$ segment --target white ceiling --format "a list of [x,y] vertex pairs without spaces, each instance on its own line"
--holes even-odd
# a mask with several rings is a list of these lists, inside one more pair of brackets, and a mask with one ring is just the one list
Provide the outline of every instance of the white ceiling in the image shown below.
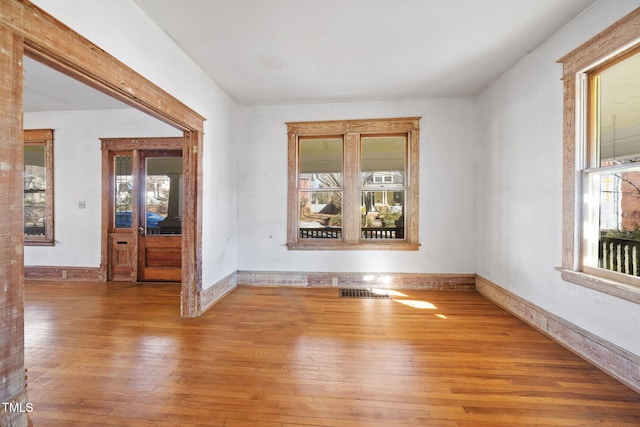
[[[244,104],[279,104],[381,100],[409,98],[476,95],[593,2],[595,0],[182,0],[135,0],[147,14],[237,102]],[[120,108],[127,106],[33,61],[26,60],[24,111]]]
[[223,88],[240,104],[267,104],[378,100],[405,98],[476,95],[527,54],[591,4],[594,0],[183,0],[135,0],[154,21]]

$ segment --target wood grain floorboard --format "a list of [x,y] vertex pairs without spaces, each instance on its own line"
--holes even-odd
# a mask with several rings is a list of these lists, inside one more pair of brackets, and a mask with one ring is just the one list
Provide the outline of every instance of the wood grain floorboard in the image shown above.
[[405,291],[389,300],[339,298],[337,289],[240,286],[201,317],[187,320],[179,317],[179,285],[165,284],[28,282],[26,286],[25,341],[29,399],[34,409],[29,418],[35,426],[278,426],[373,427],[392,426],[495,427],[506,426],[640,426],[640,396],[474,292]]

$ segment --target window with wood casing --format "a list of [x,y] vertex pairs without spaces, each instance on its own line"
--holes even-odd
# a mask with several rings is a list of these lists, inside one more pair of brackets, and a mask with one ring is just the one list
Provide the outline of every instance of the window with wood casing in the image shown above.
[[287,245],[289,249],[376,249],[415,250],[419,248],[418,227],[419,117],[406,118],[304,122],[288,122],[289,187],[288,192],[288,238]]
[[559,60],[563,65],[564,95],[563,240],[562,279],[634,302],[640,302],[640,66],[640,7]]
[[582,173],[584,198],[583,229],[583,271],[593,274],[613,278],[626,276],[640,278],[640,49],[635,49],[622,57],[604,64],[587,73],[585,88],[587,98],[584,166]]
[[49,129],[24,130],[24,230],[24,245],[31,245],[50,246],[54,244],[54,212],[53,205],[54,201],[53,190],[53,130]]

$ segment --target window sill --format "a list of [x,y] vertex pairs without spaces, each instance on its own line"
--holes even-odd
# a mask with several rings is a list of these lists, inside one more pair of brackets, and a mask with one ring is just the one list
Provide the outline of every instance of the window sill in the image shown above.
[[56,241],[52,240],[24,240],[24,246],[54,246]]
[[287,246],[289,250],[388,250],[411,251],[417,251],[420,247],[420,243],[409,243],[405,242],[393,243],[351,243],[319,242],[299,242],[295,243],[288,243]]
[[555,269],[560,271],[562,279],[569,282],[595,290],[628,301],[640,304],[640,288],[635,286],[622,283],[612,280],[581,272],[560,268]]

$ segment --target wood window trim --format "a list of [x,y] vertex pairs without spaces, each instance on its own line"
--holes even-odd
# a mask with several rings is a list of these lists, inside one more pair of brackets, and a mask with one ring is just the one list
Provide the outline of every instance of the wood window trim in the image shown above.
[[24,145],[44,145],[45,159],[45,218],[44,222],[45,228],[45,234],[40,236],[24,234],[24,246],[53,246],[55,242],[54,237],[54,187],[53,183],[54,157],[53,145],[54,141],[54,131],[51,129],[34,129],[32,130],[24,130],[23,135],[23,141]]
[[[294,122],[287,122],[288,132],[288,205],[287,228],[287,248],[293,250],[419,250],[419,224],[419,127],[420,117],[399,118]],[[358,182],[359,176],[359,148],[360,137],[364,135],[399,134],[407,134],[407,156],[406,187],[408,203],[405,224],[405,240],[383,242],[377,241],[365,241],[361,239],[359,229],[353,225],[359,223],[359,187],[350,194],[345,194],[343,214],[345,224],[352,224],[343,228],[344,238],[337,241],[326,239],[299,239],[298,220],[299,215],[297,183],[298,175],[298,141],[300,137],[335,136],[343,137],[344,144],[359,147],[353,150],[343,150],[345,154],[343,172],[345,181]]]
[[586,165],[586,153],[583,147],[586,143],[587,133],[585,116],[587,103],[582,88],[587,82],[587,73],[597,69],[605,63],[618,60],[640,44],[640,8],[638,8],[557,61],[563,65],[563,83],[564,87],[563,114],[563,198],[562,265],[559,269],[563,280],[608,294],[631,302],[640,303],[640,288],[630,284],[624,280],[598,275],[596,270],[582,267],[581,197],[580,193],[582,189],[580,170]]

